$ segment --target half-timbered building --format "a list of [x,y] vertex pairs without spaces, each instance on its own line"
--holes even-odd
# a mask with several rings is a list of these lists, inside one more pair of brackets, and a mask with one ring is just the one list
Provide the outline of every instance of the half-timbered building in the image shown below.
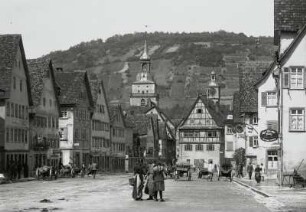
[[205,167],[208,162],[211,161],[215,164],[219,164],[223,162],[224,146],[224,125],[223,127],[224,116],[219,105],[220,104],[215,104],[212,100],[208,100],[206,96],[199,96],[194,103],[189,113],[183,120],[179,126],[177,132],[177,160],[180,162],[187,162],[196,167]]

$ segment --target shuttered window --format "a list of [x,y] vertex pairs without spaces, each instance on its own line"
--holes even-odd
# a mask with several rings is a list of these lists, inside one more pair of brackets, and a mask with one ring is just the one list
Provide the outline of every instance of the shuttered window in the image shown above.
[[305,81],[306,76],[304,75],[306,75],[304,67],[291,67],[289,68],[284,68],[283,73],[283,88],[298,89],[302,89],[306,88],[306,79]]
[[267,106],[267,93],[266,92],[262,92],[261,95],[261,104],[263,107]]

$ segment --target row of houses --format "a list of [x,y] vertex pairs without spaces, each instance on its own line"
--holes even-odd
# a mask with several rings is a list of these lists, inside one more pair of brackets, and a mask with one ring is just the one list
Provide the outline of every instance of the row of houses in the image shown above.
[[45,165],[52,165],[57,167],[61,164],[66,165],[70,163],[80,167],[83,162],[86,166],[91,162],[97,162],[100,171],[109,171],[124,170],[126,157],[133,144],[133,131],[131,127],[126,125],[121,107],[108,105],[102,80],[99,80],[85,71],[66,72],[59,68],[55,68],[51,60],[45,59],[26,60],[21,35],[0,35],[0,119],[0,172],[7,172],[14,163],[21,167],[27,166],[31,174],[38,167]]

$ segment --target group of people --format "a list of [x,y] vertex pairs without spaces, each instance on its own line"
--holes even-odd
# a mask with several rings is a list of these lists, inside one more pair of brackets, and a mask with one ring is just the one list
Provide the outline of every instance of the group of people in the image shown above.
[[23,177],[26,178],[28,177],[28,165],[26,163],[22,163],[19,161],[10,161],[8,164],[7,171],[8,169],[9,179],[11,180],[20,179],[22,174],[23,174]]
[[147,200],[153,200],[158,201],[158,197],[159,195],[159,199],[162,203],[164,201],[163,196],[163,192],[165,189],[165,185],[164,181],[166,178],[166,170],[165,166],[161,163],[157,163],[154,161],[146,167],[145,167],[141,164],[137,164],[134,169],[134,176],[133,178],[134,182],[132,195],[133,199],[138,200],[142,200],[143,194],[143,190],[148,196]]
[[249,176],[250,181],[252,178],[253,171],[255,171],[255,179],[257,183],[260,183],[262,178],[262,172],[264,171],[264,167],[262,163],[261,164],[260,166],[258,163],[255,169],[254,168],[251,162],[250,162],[247,167],[247,172]]

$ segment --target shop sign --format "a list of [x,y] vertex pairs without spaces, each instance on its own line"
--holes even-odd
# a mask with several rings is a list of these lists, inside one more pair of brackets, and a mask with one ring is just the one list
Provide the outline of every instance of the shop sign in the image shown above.
[[278,138],[278,132],[275,130],[271,129],[268,129],[261,131],[260,136],[261,140],[265,141],[266,142],[272,142],[277,140]]

